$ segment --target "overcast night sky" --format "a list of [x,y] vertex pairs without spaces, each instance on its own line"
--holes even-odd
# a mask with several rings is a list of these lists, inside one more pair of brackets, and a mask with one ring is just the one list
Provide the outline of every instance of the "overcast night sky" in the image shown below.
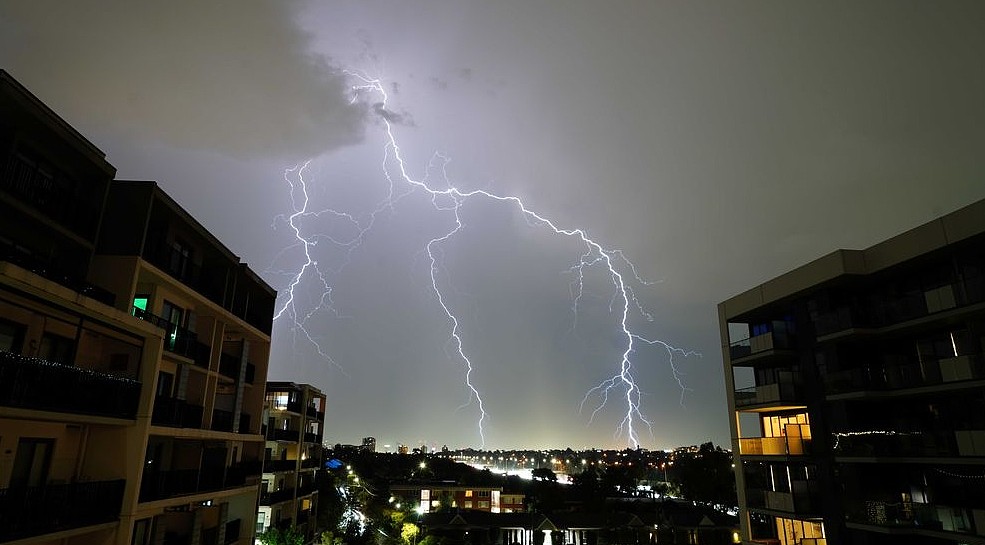
[[[594,241],[631,259],[644,284],[611,252],[650,321],[632,303],[628,325],[641,336],[703,354],[674,360],[687,389],[681,392],[664,349],[638,344],[632,366],[652,433],[635,421],[643,448],[664,448],[707,441],[729,443],[716,303],[837,248],[863,248],[985,196],[985,2],[841,2],[471,1],[177,2],[0,0],[0,65],[104,151],[122,179],[153,179],[284,296],[305,255],[285,220],[302,202],[283,171],[312,158],[306,177],[310,212],[333,209],[366,226],[376,209],[375,223],[351,252],[337,245],[358,233],[352,222],[331,212],[297,218],[331,290],[331,306],[317,307],[320,294],[308,276],[295,299],[310,335],[335,362],[324,359],[285,314],[275,325],[269,378],[313,383],[328,394],[327,441],[349,443],[374,435],[381,444],[479,446],[478,408],[464,384],[464,366],[448,339],[452,327],[431,286],[426,244],[456,227],[451,204],[395,179],[393,206],[382,206],[389,188],[384,168],[397,173],[385,130],[389,119],[409,175],[434,187],[514,196],[561,228],[583,228]],[[572,286],[585,245],[524,218],[513,205],[488,199],[463,199],[458,213],[464,227],[436,247],[442,298],[459,320],[463,346],[473,363],[472,381],[484,401],[486,448],[627,446],[627,435],[616,430],[627,409],[615,393],[592,421],[597,396],[579,408],[587,391],[616,372],[624,346],[612,278],[597,265],[587,271],[576,315]],[[390,100],[384,110],[377,95],[352,89],[358,82],[344,70],[382,79]]]

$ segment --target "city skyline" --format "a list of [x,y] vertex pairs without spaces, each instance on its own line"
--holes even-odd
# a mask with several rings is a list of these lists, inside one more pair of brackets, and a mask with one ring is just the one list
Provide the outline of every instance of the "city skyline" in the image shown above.
[[[846,3],[825,5],[632,3],[618,9],[581,1],[559,11],[543,4],[519,7],[433,2],[424,10],[388,3],[246,3],[234,13],[212,6],[132,7],[115,2],[54,8],[42,2],[5,7],[0,23],[0,65],[103,150],[122,179],[153,179],[282,293],[301,264],[284,218],[297,209],[283,172],[309,159],[312,204],[367,218],[390,186],[382,172],[390,123],[413,179],[443,181],[434,153],[451,160],[444,168],[455,187],[517,197],[564,229],[582,228],[607,249],[620,249],[644,280],[632,289],[654,321],[637,314],[631,324],[645,335],[703,355],[677,360],[686,390],[682,393],[663,349],[640,349],[633,369],[643,392],[641,412],[655,427],[640,433],[641,447],[659,449],[707,442],[730,444],[715,304],[757,283],[839,248],[862,248],[984,197],[980,176],[985,132],[985,75],[976,63],[985,45],[979,31],[985,7],[974,3]],[[626,435],[614,434],[622,412],[579,410],[584,394],[611,374],[623,345],[606,308],[612,298],[605,275],[590,278],[580,315],[574,316],[570,269],[584,249],[528,223],[513,209],[478,201],[465,211],[466,231],[444,250],[443,280],[489,414],[486,448],[627,446]],[[420,190],[381,212],[375,229],[330,282],[335,311],[320,314],[312,331],[334,363],[319,355],[281,319],[275,324],[269,378],[314,384],[327,394],[326,440],[355,444],[368,434],[389,443],[423,440],[452,448],[479,445],[475,406],[462,382],[462,365],[447,349],[449,326],[431,288],[423,244],[448,231],[448,221]],[[390,101],[352,102],[354,80],[343,69],[383,81]],[[351,227],[323,219],[322,233],[345,237]],[[348,256],[324,254],[319,258],[340,265]]]

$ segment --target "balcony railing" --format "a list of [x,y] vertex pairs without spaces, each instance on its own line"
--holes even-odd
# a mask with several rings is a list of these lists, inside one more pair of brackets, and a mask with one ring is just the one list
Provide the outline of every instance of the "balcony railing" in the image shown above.
[[214,409],[213,412],[211,425],[211,429],[215,431],[231,432],[233,431],[234,417],[234,413],[227,411],[218,409]]
[[801,514],[808,514],[816,512],[819,507],[817,501],[818,494],[812,481],[792,481],[792,491],[777,491],[757,489],[748,489],[746,495],[747,507]]
[[811,453],[812,440],[808,437],[787,437],[739,438],[740,455],[790,456],[807,455]]
[[[210,274],[209,270],[190,260],[189,256],[175,248],[162,244],[155,247],[148,247],[145,251],[143,257],[160,269],[222,307],[223,302],[225,279],[218,275]],[[162,235],[158,240],[167,240]]]
[[260,494],[260,505],[270,506],[278,503],[294,499],[295,488],[283,488],[283,489],[271,492],[265,492]]
[[301,461],[301,467],[305,469],[318,468],[320,467],[321,461],[319,457],[310,457]]
[[207,468],[157,471],[151,470],[144,472],[140,485],[140,502],[146,502],[178,496],[236,488],[257,481],[258,476],[252,467],[245,465],[236,465],[224,468]]
[[296,467],[296,460],[265,460],[263,466],[264,472],[272,472],[293,471]]
[[935,313],[982,302],[985,298],[985,276],[971,276],[955,282],[926,288],[892,296],[877,297],[860,304],[840,307],[820,314],[814,318],[815,333],[820,337],[852,329],[863,329],[885,327],[930,315]]
[[858,457],[942,457],[985,456],[985,430],[936,430],[897,431],[891,430],[860,432],[842,432],[833,434],[833,451],[837,456]]
[[893,528],[911,528],[929,531],[953,532],[959,534],[985,536],[985,528],[976,527],[976,522],[985,520],[985,509],[978,509],[956,506],[948,506],[925,503],[905,502],[890,502],[875,500],[867,500],[850,505],[846,510],[847,522]]
[[790,403],[797,401],[800,397],[800,385],[792,381],[787,381],[772,384],[768,384],[739,389],[735,391],[735,401],[736,407],[744,407],[749,406],[783,402]]
[[89,369],[67,365],[7,352],[0,352],[0,405],[30,409],[131,419],[135,417],[140,394],[140,382],[127,378],[98,372]]
[[279,441],[298,442],[301,433],[297,430],[268,429],[267,438],[271,440]]
[[866,365],[857,368],[829,373],[824,378],[825,388],[828,394],[835,394],[870,390],[885,391],[936,385],[971,380],[985,380],[985,363],[979,355],[963,355],[956,357],[927,362],[897,365]]
[[241,411],[239,424],[238,433],[243,434],[247,434],[251,433],[251,415],[247,413],[242,413]]
[[159,397],[155,399],[152,417],[152,424],[157,425],[171,427],[188,428],[201,428],[204,408],[202,406],[191,404],[184,400]]
[[117,520],[120,512],[126,480],[114,480],[33,487],[0,489],[0,542],[3,542]]
[[786,331],[770,331],[765,333],[730,343],[730,358],[734,360],[755,354],[775,350],[782,350],[791,349],[794,345],[794,336],[790,333]]
[[239,540],[240,535],[241,521],[239,518],[226,523],[224,545],[228,545]]
[[197,365],[207,368],[211,351],[208,345],[198,341],[196,333],[181,327],[161,317],[137,307],[132,307],[132,314],[137,318],[151,323],[165,331],[164,350],[192,359]]
[[320,444],[317,433],[305,432],[304,435],[304,441],[309,443],[313,443]]
[[86,282],[81,277],[79,272],[74,274],[64,270],[50,260],[41,259],[35,255],[26,253],[22,250],[12,245],[0,242],[0,262],[7,262],[78,293],[82,295],[96,300],[110,306],[115,305],[115,295],[111,292]]

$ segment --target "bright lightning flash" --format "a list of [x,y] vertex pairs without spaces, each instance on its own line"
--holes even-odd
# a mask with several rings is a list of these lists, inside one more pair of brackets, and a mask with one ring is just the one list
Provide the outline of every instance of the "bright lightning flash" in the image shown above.
[[[459,233],[463,226],[461,215],[463,205],[469,200],[484,199],[515,207],[530,224],[545,227],[557,235],[577,239],[584,247],[584,252],[570,270],[575,276],[572,286],[573,309],[576,317],[583,292],[586,270],[600,266],[612,283],[613,294],[610,303],[610,313],[616,316],[624,342],[614,373],[587,391],[581,403],[582,409],[594,399],[590,424],[613,396],[622,399],[625,412],[616,430],[616,436],[624,436],[631,448],[641,445],[639,433],[641,423],[652,434],[652,424],[642,412],[642,391],[634,378],[632,357],[637,351],[637,343],[659,347],[667,352],[672,372],[681,389],[681,402],[686,388],[674,359],[697,354],[639,335],[630,325],[630,317],[634,310],[648,321],[654,320],[637,298],[628,280],[647,285],[621,250],[605,248],[580,228],[561,228],[552,220],[531,209],[518,196],[500,195],[484,190],[460,190],[445,179],[444,187],[435,187],[427,177],[417,180],[408,173],[387,109],[388,96],[381,81],[347,72],[354,81],[352,101],[374,97],[373,107],[385,127],[385,137],[382,168],[389,185],[386,198],[364,219],[332,209],[313,211],[309,209],[309,197],[305,174],[308,163],[286,170],[284,179],[291,189],[292,213],[276,218],[288,226],[297,242],[289,249],[302,248],[305,258],[300,268],[286,273],[290,278],[284,300],[275,313],[275,320],[288,319],[296,338],[309,342],[321,356],[338,366],[309,331],[308,324],[319,309],[332,309],[330,275],[340,272],[374,225],[378,215],[415,190],[428,193],[435,211],[453,214],[454,227],[447,232],[428,241],[424,249],[429,259],[431,288],[450,325],[449,342],[464,368],[464,384],[469,395],[467,405],[474,402],[478,410],[478,433],[484,447],[487,415],[479,389],[472,379],[474,364],[464,347],[458,318],[449,306],[439,278],[441,246]],[[344,238],[309,234],[303,226],[323,216],[347,223],[353,228],[350,236]],[[323,240],[341,249],[345,256],[343,264],[331,270],[319,264],[311,251]],[[296,293],[305,282],[313,282],[316,303],[303,310]],[[437,160],[448,161],[436,153],[431,162]]]

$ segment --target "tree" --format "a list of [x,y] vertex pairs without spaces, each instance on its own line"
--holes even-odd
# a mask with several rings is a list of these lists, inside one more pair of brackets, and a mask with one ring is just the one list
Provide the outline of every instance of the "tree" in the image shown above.
[[304,535],[294,528],[290,528],[283,530],[271,526],[268,530],[258,535],[257,537],[262,545],[304,545]]
[[551,469],[547,468],[537,468],[532,471],[532,477],[537,480],[557,482],[557,476]]
[[415,541],[420,531],[419,527],[413,523],[404,523],[401,532],[401,537],[404,542],[405,543],[409,544]]

